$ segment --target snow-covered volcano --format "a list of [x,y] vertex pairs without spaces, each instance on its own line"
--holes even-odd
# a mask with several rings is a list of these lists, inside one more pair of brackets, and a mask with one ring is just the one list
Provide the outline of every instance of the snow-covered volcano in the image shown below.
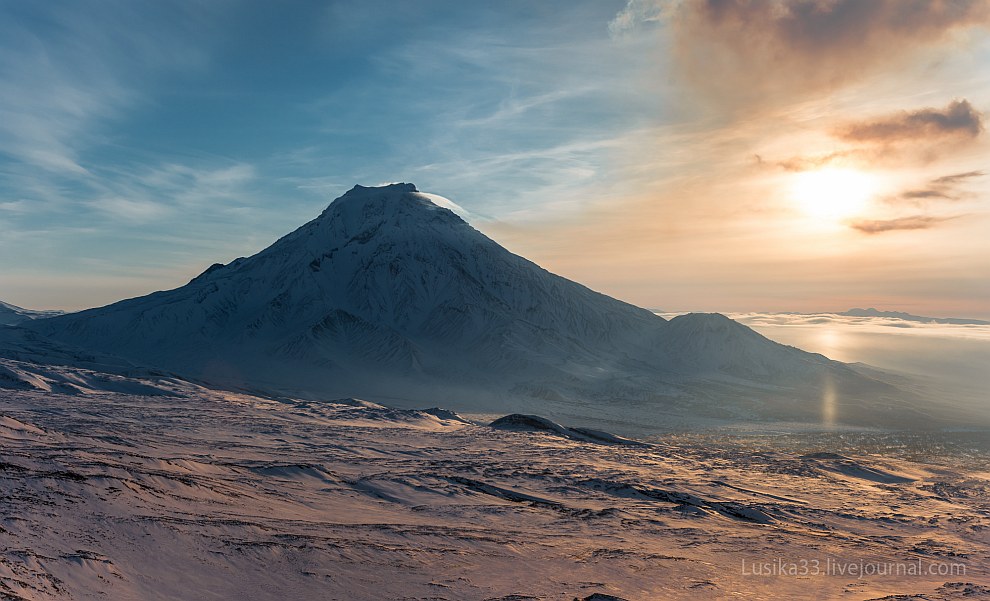
[[766,406],[788,419],[820,419],[822,388],[890,393],[891,389],[826,358],[777,344],[721,315],[687,315],[670,321],[551,273],[500,246],[408,183],[377,187],[357,186],[333,202],[321,215],[254,256],[212,266],[183,287],[35,323],[29,326],[61,341],[170,370],[206,382],[298,396],[321,397],[359,396],[400,404],[446,404],[463,410],[529,410],[540,402],[542,414],[595,418],[610,415],[620,408],[646,414],[675,413],[719,417],[760,416]]

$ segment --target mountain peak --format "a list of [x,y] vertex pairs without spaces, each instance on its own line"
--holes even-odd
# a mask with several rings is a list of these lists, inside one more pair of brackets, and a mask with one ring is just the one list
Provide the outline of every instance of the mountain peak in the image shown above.
[[328,207],[328,212],[333,206],[359,204],[378,204],[384,202],[394,202],[408,199],[414,194],[419,195],[419,191],[413,183],[395,183],[378,186],[368,186],[356,185],[344,194],[333,201]]
[[286,242],[308,239],[307,245],[324,252],[336,246],[343,246],[349,241],[356,241],[363,244],[373,240],[380,242],[394,241],[395,236],[411,239],[425,236],[429,231],[432,235],[451,236],[481,236],[452,211],[433,202],[431,195],[420,193],[414,185],[407,182],[373,187],[357,185],[343,195],[334,200],[317,218],[275,244],[279,247]]
[[413,192],[419,192],[414,184],[410,183],[392,183],[390,184],[384,184],[377,186],[365,186],[357,184],[343,196],[347,196],[357,194],[362,194],[368,191],[383,191],[404,193]]
[[368,186],[356,185],[350,190],[330,203],[316,221],[336,221],[346,229],[353,229],[369,222],[394,221],[398,220],[406,221],[415,214],[431,219],[438,213],[453,213],[433,203],[429,196],[419,192],[415,185],[410,183],[396,183],[377,186]]

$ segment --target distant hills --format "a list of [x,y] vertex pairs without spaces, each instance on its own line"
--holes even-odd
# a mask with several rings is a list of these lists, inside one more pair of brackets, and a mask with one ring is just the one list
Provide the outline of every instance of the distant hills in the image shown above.
[[861,309],[863,308],[852,308],[845,312],[837,313],[837,315],[856,317],[873,317],[890,318],[923,323],[942,324],[973,325],[990,325],[990,321],[961,318],[941,318],[918,316],[907,313],[894,311],[883,311],[873,308]]
[[64,314],[62,311],[38,311],[25,309],[11,304],[0,301],[0,325],[13,325],[34,319],[50,317]]

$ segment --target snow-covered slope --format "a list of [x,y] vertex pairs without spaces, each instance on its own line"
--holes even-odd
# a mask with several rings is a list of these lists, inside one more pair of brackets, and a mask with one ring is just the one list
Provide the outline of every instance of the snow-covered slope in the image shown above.
[[25,309],[11,304],[0,301],[0,325],[12,325],[24,322],[33,319],[45,318],[64,314],[60,311],[38,311]]
[[459,409],[493,411],[530,410],[538,400],[544,414],[594,419],[620,408],[639,407],[639,412],[698,412],[698,400],[707,404],[702,414],[718,417],[758,416],[767,398],[787,406],[787,419],[819,420],[822,382],[844,383],[849,390],[890,393],[890,389],[821,356],[779,345],[720,315],[689,315],[667,320],[553,274],[503,248],[408,183],[372,188],[358,186],[336,200],[318,217],[251,257],[213,266],[181,288],[124,301],[105,307],[32,323],[30,327],[55,339],[220,385],[318,398],[355,396],[399,404],[445,403]]
[[[985,432],[937,436],[892,434],[781,436],[741,436],[727,432],[669,435],[648,444],[564,426],[536,416],[506,416],[490,426],[469,424],[451,412],[388,408],[354,399],[277,401],[202,388],[173,378],[124,378],[93,371],[0,361],[0,369],[39,376],[38,385],[0,390],[0,599],[21,601],[332,600],[546,600],[855,599],[976,600],[990,597],[990,477]],[[787,571],[759,572],[765,557]],[[803,561],[819,571],[796,577]]]

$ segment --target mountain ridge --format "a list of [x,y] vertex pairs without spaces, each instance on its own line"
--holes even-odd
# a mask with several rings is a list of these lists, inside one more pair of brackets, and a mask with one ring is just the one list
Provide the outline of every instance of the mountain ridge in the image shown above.
[[[321,214],[254,255],[210,267],[182,287],[28,325],[60,341],[174,371],[200,381],[314,398],[355,396],[409,405],[442,402],[461,410],[530,411],[536,402],[552,416],[591,416],[619,407],[658,414],[670,411],[738,418],[759,417],[764,406],[789,419],[819,419],[822,383],[896,396],[897,391],[824,357],[781,345],[723,316],[695,314],[668,320],[556,275],[496,244],[448,209],[438,206],[409,183],[375,187],[356,186],[330,204]],[[852,407],[849,419],[863,408]]]
[[63,311],[51,310],[32,310],[23,308],[6,302],[0,301],[0,325],[14,325],[35,319],[42,319],[65,314]]
[[890,318],[923,323],[935,324],[958,325],[990,325],[990,321],[966,318],[944,318],[920,316],[904,312],[896,311],[879,310],[875,308],[871,307],[866,309],[860,308],[852,308],[836,315],[855,317],[873,317]]

